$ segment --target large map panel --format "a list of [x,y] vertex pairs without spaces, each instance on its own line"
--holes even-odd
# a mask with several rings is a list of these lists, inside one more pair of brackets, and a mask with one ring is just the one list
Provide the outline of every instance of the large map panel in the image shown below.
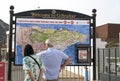
[[75,53],[75,49],[74,45],[77,44],[90,44],[90,21],[88,20],[75,20],[57,19],[42,19],[24,18],[17,18],[16,21],[16,49],[15,60],[15,64],[22,64],[22,57],[24,56],[23,51],[25,44],[29,43],[30,44],[32,45],[36,53],[41,51],[44,50],[44,41],[49,38],[53,40],[54,42],[54,46],[55,48],[63,51],[71,58],[71,62],[72,64],[76,64]]

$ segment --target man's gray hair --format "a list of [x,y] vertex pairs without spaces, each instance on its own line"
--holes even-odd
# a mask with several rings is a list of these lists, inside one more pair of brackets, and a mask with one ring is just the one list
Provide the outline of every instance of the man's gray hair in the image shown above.
[[47,44],[51,47],[53,47],[53,40],[49,39],[48,38],[45,42],[45,44]]

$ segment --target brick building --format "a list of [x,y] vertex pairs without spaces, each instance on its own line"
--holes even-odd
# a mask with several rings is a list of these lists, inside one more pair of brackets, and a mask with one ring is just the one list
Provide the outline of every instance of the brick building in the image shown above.
[[99,26],[96,27],[96,36],[97,38],[101,38],[102,41],[111,42],[113,42],[118,43],[119,41],[120,25],[120,24],[117,24],[109,23],[107,24],[106,24]]

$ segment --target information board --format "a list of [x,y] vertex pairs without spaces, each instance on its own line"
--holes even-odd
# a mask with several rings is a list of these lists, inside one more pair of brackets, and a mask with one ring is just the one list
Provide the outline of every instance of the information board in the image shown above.
[[[77,63],[77,59],[74,58],[76,57],[75,46],[73,45],[77,44],[81,44],[90,45],[90,20],[76,20],[58,19],[46,19],[28,18],[16,18],[16,45],[15,60],[15,64],[22,64],[22,60],[23,56],[24,56],[23,51],[25,44],[31,44],[33,47],[35,52],[37,53],[43,50],[44,50],[44,44],[45,40],[49,38],[54,40],[54,47],[57,49],[64,51],[71,59],[71,64],[75,64],[74,65]],[[82,57],[85,58],[85,57],[86,56]]]

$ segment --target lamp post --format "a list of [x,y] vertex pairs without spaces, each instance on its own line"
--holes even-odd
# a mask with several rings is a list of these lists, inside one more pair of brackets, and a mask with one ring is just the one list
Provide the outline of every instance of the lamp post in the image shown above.
[[8,64],[8,81],[11,81],[11,69],[12,65],[11,67],[12,63],[11,65],[12,61],[11,57],[12,53],[12,34],[13,28],[12,24],[13,16],[14,10],[13,12],[14,7],[12,6],[10,6],[10,23],[9,36],[9,48],[8,55],[9,53]]
[[92,10],[93,14],[92,13],[93,17],[93,81],[96,81],[96,11],[98,10],[94,9]]

